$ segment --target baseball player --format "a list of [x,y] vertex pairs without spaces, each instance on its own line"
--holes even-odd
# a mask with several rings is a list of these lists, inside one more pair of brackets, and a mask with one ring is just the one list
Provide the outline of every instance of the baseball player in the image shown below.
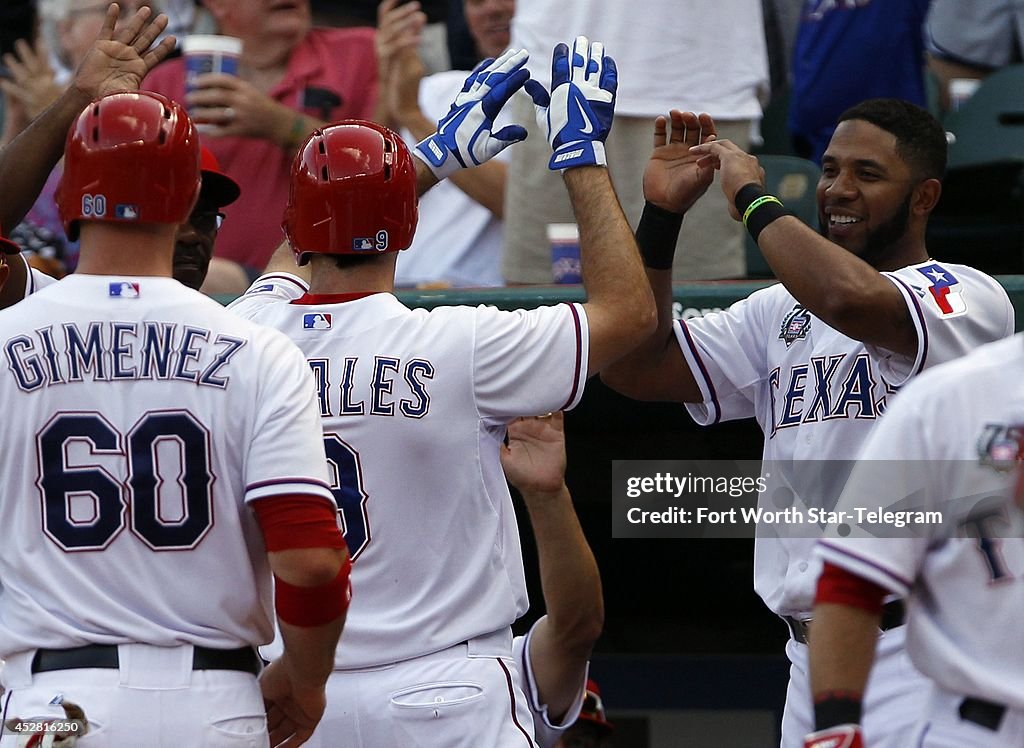
[[[604,373],[610,386],[636,399],[682,401],[695,421],[703,425],[754,416],[765,434],[764,460],[772,465],[762,499],[772,509],[779,484],[797,493],[795,501],[819,506],[838,497],[826,485],[840,478],[808,461],[851,459],[900,386],[924,368],[960,356],[977,345],[1012,334],[1013,311],[1006,293],[994,279],[969,267],[938,262],[929,257],[924,242],[926,222],[939,197],[946,158],[946,134],[931,114],[899,100],[871,100],[845,111],[825,153],[817,193],[820,234],[787,213],[775,197],[765,194],[759,162],[728,141],[717,141],[710,117],[677,111],[655,123],[655,153],[645,175],[646,212],[637,233],[659,308],[659,331],[631,355]],[[684,213],[709,186],[716,168],[736,219],[741,217],[781,283],[756,292],[726,311],[675,324],[671,317],[671,246]],[[813,728],[807,672],[807,630],[820,563],[813,556],[813,537],[779,537],[759,527],[755,544],[755,588],[770,609],[786,620],[792,634],[786,650],[793,665],[782,726],[783,745],[797,747]],[[922,680],[904,660],[902,602],[894,601],[884,610],[882,640],[865,710],[865,729],[873,745],[906,748]]]
[[[65,700],[79,706],[89,724],[88,740],[96,746],[267,745],[299,745],[312,732],[324,708],[324,689],[348,602],[348,556],[335,519],[311,378],[300,352],[284,336],[243,320],[170,278],[175,232],[194,207],[200,185],[198,134],[182,107],[153,93],[114,93],[88,104],[70,129],[56,201],[69,236],[82,238],[79,271],[0,314],[0,395],[7,408],[0,446],[8,468],[0,512],[6,540],[0,549],[0,658],[5,659],[3,712],[20,720],[0,726],[0,746],[11,748],[46,724],[56,730]],[[282,656],[263,671],[255,647],[272,639],[275,610],[285,646]],[[148,49],[158,29],[138,15],[117,38]]]
[[541,582],[546,612],[524,636],[513,639],[513,656],[522,676],[529,700],[538,745],[542,748],[553,748],[582,714],[588,694],[588,661],[594,645],[602,631],[604,616],[601,583],[596,562],[578,521],[564,477],[566,464],[563,413],[558,413],[516,420],[508,425],[508,445],[501,448],[501,461],[507,480],[520,491],[527,508],[539,556]]
[[579,221],[588,302],[509,312],[481,306],[410,310],[392,296],[396,252],[409,247],[416,224],[416,194],[461,167],[484,161],[523,135],[515,124],[491,133],[494,115],[527,78],[525,52],[512,50],[473,72],[434,135],[417,146],[415,159],[396,134],[370,122],[343,122],[313,133],[296,158],[284,224],[290,247],[232,308],[240,314],[289,334],[304,351],[317,383],[326,449],[339,511],[354,562],[354,600],[328,689],[328,711],[312,742],[332,746],[342,734],[351,746],[410,745],[476,748],[534,745],[531,717],[512,658],[510,624],[528,609],[517,526],[498,455],[507,424],[517,417],[574,407],[588,375],[601,369],[653,329],[654,309],[635,244],[605,170],[604,143],[614,106],[617,71],[600,44],[578,38],[571,56],[565,44],[555,49],[556,84],[550,98],[539,84],[527,85],[550,129],[553,168],[562,169]]
[[[179,226],[176,235],[171,276],[185,285],[197,290],[201,287],[208,271],[218,231],[224,216],[219,209],[232,203],[240,195],[240,189],[236,182],[223,172],[214,154],[206,146],[201,146],[201,175],[202,183],[196,204],[186,221]],[[10,262],[9,287],[0,282],[0,308],[5,308],[40,289],[56,282],[56,279],[28,265],[22,256],[21,261]],[[13,251],[21,252],[17,246],[13,244]]]
[[880,538],[855,529],[847,539],[830,532],[817,548],[826,563],[818,585],[810,650],[811,681],[817,704],[818,731],[808,746],[860,746],[860,703],[874,651],[884,640],[877,633],[883,599],[892,593],[908,599],[907,650],[915,666],[933,682],[913,745],[925,748],[1018,747],[1024,734],[1024,652],[1016,645],[1024,604],[1024,514],[1011,500],[1019,469],[1024,405],[1024,337],[1018,336],[979,348],[964,358],[929,371],[908,386],[867,440],[836,510],[852,512],[857,507],[888,508],[911,496],[913,509],[940,512],[942,523],[923,524]]

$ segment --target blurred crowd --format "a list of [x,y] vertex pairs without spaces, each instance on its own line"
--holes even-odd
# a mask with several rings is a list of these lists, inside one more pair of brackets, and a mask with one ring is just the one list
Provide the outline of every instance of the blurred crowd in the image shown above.
[[[150,74],[144,87],[183,101],[204,132],[204,144],[242,191],[239,199],[222,209],[204,292],[237,295],[262,271],[282,236],[279,224],[293,155],[310,131],[343,118],[374,120],[395,128],[411,144],[430,133],[473,66],[511,46],[546,51],[556,40],[582,34],[606,40],[622,71],[615,125],[609,143],[609,165],[627,217],[635,227],[643,205],[640,171],[649,148],[648,121],[672,107],[708,112],[717,122],[720,136],[761,153],[787,153],[818,162],[840,112],[864,98],[902,98],[941,113],[958,103],[949,94],[1020,58],[1024,13],[1008,5],[986,10],[949,0],[729,0],[695,24],[699,3],[647,0],[629,5],[610,0],[366,0],[122,0],[122,18],[145,4],[168,15],[179,50]],[[546,143],[536,135],[480,168],[464,172],[424,197],[415,246],[399,260],[397,282],[404,287],[469,287],[553,283],[548,227],[575,222],[558,175],[544,168]],[[107,3],[95,0],[11,0],[0,11],[3,58],[0,145],[9,142],[58,96],[97,33]],[[697,207],[682,230],[674,280],[730,279],[747,277],[743,229],[729,218],[717,195]],[[52,197],[61,172],[58,165],[23,224],[9,230],[35,267],[58,277],[75,269],[78,247],[64,235]],[[238,75],[208,74],[187,90],[182,41],[191,34],[221,34],[241,39]],[[519,121],[531,121],[529,97],[519,94],[510,113]],[[545,79],[546,53],[530,62],[533,77]],[[716,60],[716,65],[688,64],[687,60]]]

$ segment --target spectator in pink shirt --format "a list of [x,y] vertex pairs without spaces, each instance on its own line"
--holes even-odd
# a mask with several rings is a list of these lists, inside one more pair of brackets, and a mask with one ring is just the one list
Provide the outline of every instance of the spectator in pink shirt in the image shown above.
[[377,93],[377,69],[372,28],[313,29],[308,0],[202,0],[222,33],[243,39],[238,77],[213,73],[198,78],[198,88],[186,97],[184,59],[171,60],[158,67],[144,80],[143,87],[185,103],[195,121],[204,126],[204,141],[230,176],[242,187],[242,197],[228,209],[218,240],[216,255],[203,290],[212,293],[240,293],[249,285],[247,274],[263,268],[282,237],[280,223],[288,192],[289,169],[294,152],[310,132],[325,123],[345,118],[374,118]]

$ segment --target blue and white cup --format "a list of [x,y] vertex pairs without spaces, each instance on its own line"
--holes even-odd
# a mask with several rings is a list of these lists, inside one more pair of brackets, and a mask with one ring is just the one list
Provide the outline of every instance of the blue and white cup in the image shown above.
[[549,224],[547,228],[548,237],[551,248],[553,281],[557,284],[578,284],[582,282],[578,228],[576,224]]
[[238,63],[242,48],[242,40],[235,37],[220,35],[193,34],[185,37],[181,45],[186,68],[185,85],[186,93],[190,93],[195,87],[195,80],[200,75],[210,73],[238,74]]

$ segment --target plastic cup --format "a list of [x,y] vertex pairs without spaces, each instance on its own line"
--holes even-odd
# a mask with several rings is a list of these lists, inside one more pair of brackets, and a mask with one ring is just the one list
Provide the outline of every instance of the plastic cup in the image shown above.
[[186,37],[181,44],[186,67],[186,77],[185,81],[186,93],[191,92],[195,87],[195,79],[200,75],[208,73],[220,73],[238,75],[238,62],[242,49],[242,40],[231,36],[194,34]]
[[582,282],[578,228],[576,224],[548,224],[547,233],[551,248],[553,281],[557,284],[578,284]]

